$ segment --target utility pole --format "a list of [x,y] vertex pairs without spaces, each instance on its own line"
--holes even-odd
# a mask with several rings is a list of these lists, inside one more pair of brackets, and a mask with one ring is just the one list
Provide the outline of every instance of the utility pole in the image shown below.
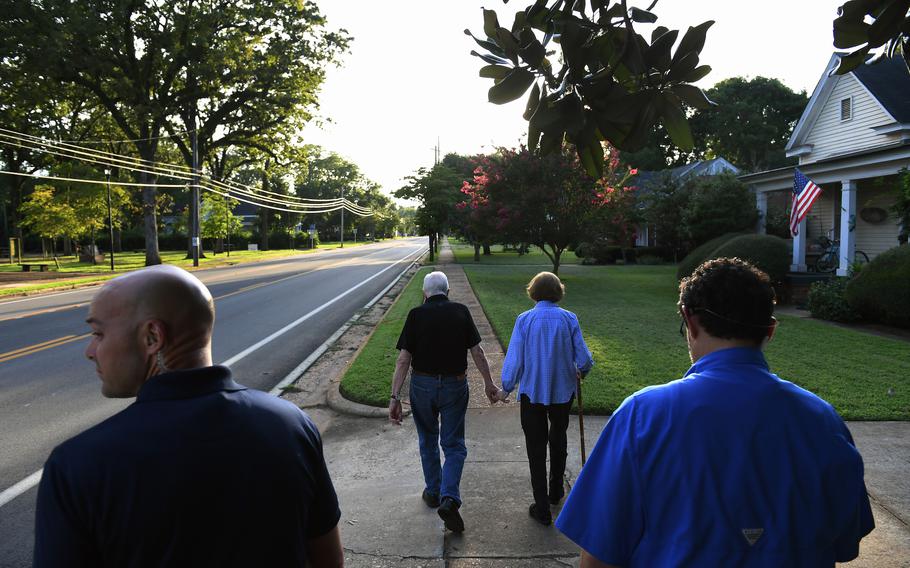
[[340,236],[340,248],[344,248],[344,188],[342,185],[341,190],[341,196],[342,200],[341,209],[341,215]]
[[108,222],[109,226],[110,246],[110,267],[111,271],[115,271],[114,246],[114,233],[112,221],[112,201],[110,179],[112,173],[110,168],[105,168],[104,172],[106,177],[107,193]]
[[198,156],[197,115],[197,103],[194,99],[192,103],[191,114],[191,126],[192,166],[192,232],[193,267],[199,267],[200,248],[199,197],[199,178],[198,167],[199,163]]

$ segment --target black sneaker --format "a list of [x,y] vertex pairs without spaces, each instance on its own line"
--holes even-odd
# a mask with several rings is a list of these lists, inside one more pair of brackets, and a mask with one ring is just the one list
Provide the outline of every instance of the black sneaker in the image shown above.
[[531,504],[529,508],[529,515],[535,520],[545,526],[549,526],[552,522],[552,516],[549,509],[540,508],[535,504]]
[[442,501],[437,510],[438,515],[443,519],[446,528],[453,532],[460,533],[464,531],[464,523],[462,518],[458,511],[460,507],[459,503],[450,497],[443,497]]
[[431,508],[438,508],[440,504],[439,497],[440,496],[430,493],[425,489],[422,494],[422,500]]

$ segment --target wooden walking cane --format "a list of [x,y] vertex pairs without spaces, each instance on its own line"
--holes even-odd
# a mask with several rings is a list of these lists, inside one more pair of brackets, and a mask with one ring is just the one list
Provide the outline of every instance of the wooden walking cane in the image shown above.
[[582,378],[581,373],[576,374],[577,383],[578,411],[580,438],[581,460],[582,466],[584,466],[586,461],[585,439],[584,432],[583,407],[582,392],[581,388]]

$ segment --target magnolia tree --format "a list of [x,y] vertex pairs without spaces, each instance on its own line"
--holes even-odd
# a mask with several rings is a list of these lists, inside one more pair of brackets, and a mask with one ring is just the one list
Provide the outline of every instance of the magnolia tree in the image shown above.
[[545,253],[553,265],[553,272],[558,274],[562,254],[570,247],[594,233],[614,235],[622,239],[631,231],[632,189],[625,184],[635,172],[620,165],[617,152],[608,146],[603,152],[607,159],[599,169],[605,173],[599,178],[591,177],[573,149],[541,156],[523,147],[519,150],[500,149],[496,154],[479,158],[472,180],[464,182],[461,190],[466,196],[459,208],[467,211],[475,231],[487,231],[487,238],[501,242],[535,245]]

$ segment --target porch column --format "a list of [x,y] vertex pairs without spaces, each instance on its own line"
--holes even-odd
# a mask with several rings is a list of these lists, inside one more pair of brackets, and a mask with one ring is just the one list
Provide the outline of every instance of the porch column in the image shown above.
[[806,257],[807,233],[807,219],[805,218],[799,223],[798,230],[798,235],[793,237],[793,242],[792,263],[790,267],[790,272],[807,272]]
[[839,266],[836,273],[839,276],[849,276],[850,266],[854,259],[855,247],[856,198],[857,184],[855,180],[842,180],[841,197],[840,253]]
[[766,234],[766,228],[768,208],[768,192],[756,192],[755,196],[756,198],[756,204],[759,214],[756,230],[758,234]]

